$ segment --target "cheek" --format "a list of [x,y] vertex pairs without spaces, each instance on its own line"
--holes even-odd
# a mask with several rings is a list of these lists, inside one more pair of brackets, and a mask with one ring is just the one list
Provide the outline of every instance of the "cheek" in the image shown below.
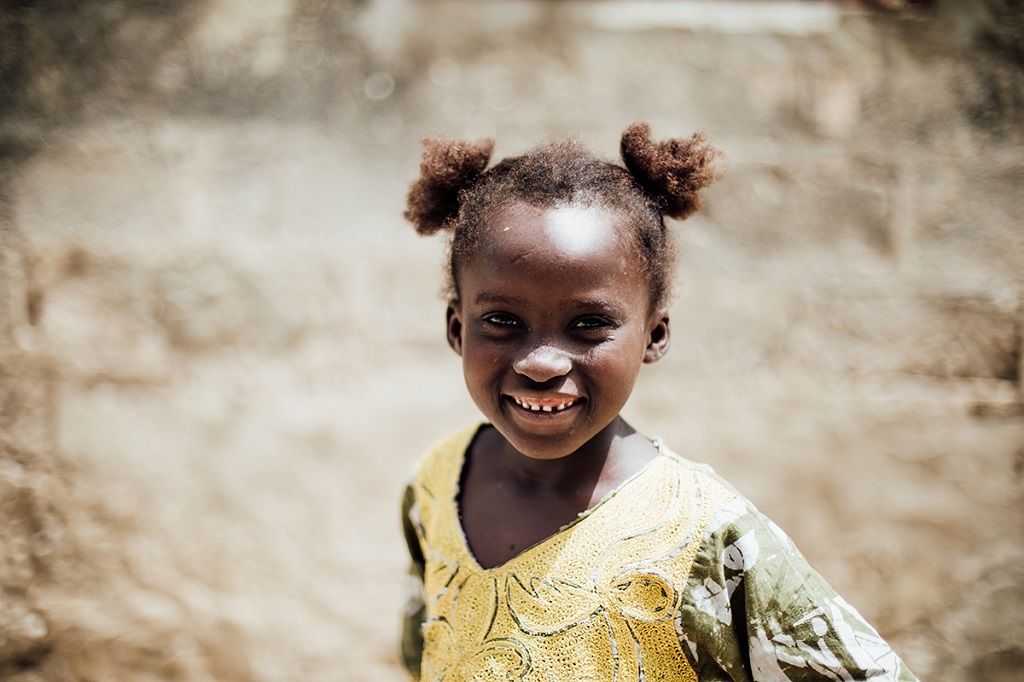
[[608,390],[623,390],[629,392],[632,388],[632,384],[639,373],[643,358],[643,347],[632,341],[624,343],[617,348],[591,354],[587,363],[598,380],[602,380],[608,383]]
[[468,378],[479,380],[485,380],[495,373],[497,369],[503,365],[504,359],[497,350],[488,344],[477,341],[468,340],[464,343],[462,356],[464,372]]

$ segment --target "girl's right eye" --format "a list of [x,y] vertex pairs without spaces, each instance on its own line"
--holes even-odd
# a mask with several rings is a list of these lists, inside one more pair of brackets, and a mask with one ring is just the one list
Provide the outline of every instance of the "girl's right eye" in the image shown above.
[[487,323],[496,327],[504,329],[520,327],[519,321],[511,315],[504,313],[488,313],[481,318]]

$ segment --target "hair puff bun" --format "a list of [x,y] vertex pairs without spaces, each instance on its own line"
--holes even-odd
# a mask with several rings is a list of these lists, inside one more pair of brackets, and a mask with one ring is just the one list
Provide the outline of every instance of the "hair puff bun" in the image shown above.
[[474,143],[450,140],[426,138],[422,142],[424,150],[420,167],[420,177],[411,185],[407,197],[407,206],[403,216],[412,223],[419,234],[429,235],[448,227],[451,220],[458,214],[461,191],[470,186],[484,171],[490,159],[494,146],[493,139],[484,139]]
[[650,126],[646,123],[634,123],[626,129],[622,136],[620,149],[623,162],[643,190],[656,201],[664,214],[674,218],[683,219],[695,213],[703,204],[698,192],[724,175],[725,158],[723,153],[708,142],[705,134],[699,131],[688,138],[672,138],[662,142],[656,142],[651,139]]

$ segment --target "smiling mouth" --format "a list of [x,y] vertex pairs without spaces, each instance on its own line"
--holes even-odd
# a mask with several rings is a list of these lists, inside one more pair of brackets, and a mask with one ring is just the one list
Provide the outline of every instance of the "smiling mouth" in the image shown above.
[[559,398],[529,398],[517,396],[511,396],[513,400],[519,407],[525,411],[534,412],[560,412],[576,404],[580,398],[567,399]]

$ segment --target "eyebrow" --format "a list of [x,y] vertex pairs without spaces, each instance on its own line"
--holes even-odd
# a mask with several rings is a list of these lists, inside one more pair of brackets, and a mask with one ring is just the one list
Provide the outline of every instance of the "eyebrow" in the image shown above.
[[[617,306],[609,305],[606,301],[599,299],[573,299],[562,302],[570,304],[573,308],[592,309],[608,314],[620,314],[624,312]],[[520,299],[499,294],[495,294],[484,292],[477,295],[473,302],[478,305],[485,304],[493,304],[513,306],[526,304]]]
[[514,305],[523,303],[518,299],[498,294],[493,294],[484,292],[477,295],[473,302],[476,304],[483,304],[488,303],[497,304]]

